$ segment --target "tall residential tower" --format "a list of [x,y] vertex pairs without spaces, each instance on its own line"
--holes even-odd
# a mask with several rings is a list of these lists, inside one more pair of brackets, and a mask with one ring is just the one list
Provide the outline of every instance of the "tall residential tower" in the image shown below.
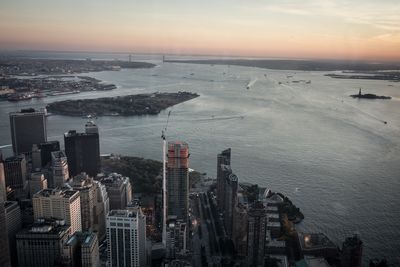
[[168,216],[176,216],[176,219],[186,221],[188,217],[189,189],[189,151],[188,144],[184,142],[168,142],[167,167],[167,202],[166,200]]

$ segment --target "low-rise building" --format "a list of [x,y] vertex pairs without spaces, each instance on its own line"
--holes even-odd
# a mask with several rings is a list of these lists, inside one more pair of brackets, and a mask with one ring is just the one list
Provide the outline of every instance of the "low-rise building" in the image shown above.
[[333,259],[338,257],[339,251],[338,247],[323,233],[298,233],[300,248],[302,255],[307,256],[322,257],[328,259]]

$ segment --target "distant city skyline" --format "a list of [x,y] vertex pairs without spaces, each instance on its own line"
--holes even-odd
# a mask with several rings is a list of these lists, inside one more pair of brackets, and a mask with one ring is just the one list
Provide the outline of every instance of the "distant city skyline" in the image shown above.
[[34,1],[18,0],[14,1],[4,0],[0,5],[0,50],[35,50],[113,52],[180,54],[231,56],[267,57],[364,60],[400,60],[400,2],[392,0],[377,1],[369,0],[365,1],[333,0],[320,1],[314,0],[303,2],[293,0],[251,1],[233,0],[222,0],[215,3],[209,0],[199,1],[118,1],[118,4],[103,0],[53,2],[48,0]]

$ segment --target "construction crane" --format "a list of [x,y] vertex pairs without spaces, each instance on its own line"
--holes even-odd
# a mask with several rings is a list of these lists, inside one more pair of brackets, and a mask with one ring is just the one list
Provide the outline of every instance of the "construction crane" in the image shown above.
[[171,109],[168,113],[166,124],[163,130],[162,131],[161,138],[163,141],[163,147],[162,151],[163,155],[162,154],[163,170],[163,187],[162,185],[163,191],[163,216],[162,237],[162,241],[164,246],[166,247],[166,233],[167,213],[167,191],[166,170],[166,135],[170,114],[171,116]]

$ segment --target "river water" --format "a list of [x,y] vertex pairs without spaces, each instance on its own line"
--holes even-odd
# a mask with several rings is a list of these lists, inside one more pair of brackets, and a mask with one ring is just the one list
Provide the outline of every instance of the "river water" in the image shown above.
[[[101,97],[142,93],[189,91],[199,93],[200,97],[173,107],[167,131],[167,140],[185,140],[190,146],[190,166],[215,178],[217,153],[228,147],[232,148],[232,167],[241,182],[257,183],[288,195],[305,215],[305,220],[297,227],[303,231],[324,232],[340,246],[346,236],[358,233],[364,242],[364,258],[386,257],[394,262],[400,254],[400,93],[400,83],[378,81],[333,79],[320,72],[282,71],[245,67],[167,63],[160,62],[160,56],[135,56],[134,59],[157,63],[157,67],[150,69],[131,69],[83,74],[117,85],[117,90],[102,92],[86,92],[74,95],[58,96],[18,103],[0,102],[0,145],[11,144],[8,113],[26,107],[43,107],[48,103],[58,100]],[[115,153],[161,160],[161,131],[165,125],[169,109],[156,116],[128,117],[102,117],[95,120],[100,129],[102,153]],[[83,131],[85,119],[62,116],[48,116],[48,139],[62,141],[62,134],[71,129]],[[356,100],[347,96],[358,92],[359,86],[366,92],[392,96],[393,100]],[[52,58],[87,58],[81,55],[57,54]],[[92,55],[95,58],[116,58],[122,55]],[[290,82],[294,80],[311,80],[311,84]],[[2,151],[9,155],[10,148]]]

